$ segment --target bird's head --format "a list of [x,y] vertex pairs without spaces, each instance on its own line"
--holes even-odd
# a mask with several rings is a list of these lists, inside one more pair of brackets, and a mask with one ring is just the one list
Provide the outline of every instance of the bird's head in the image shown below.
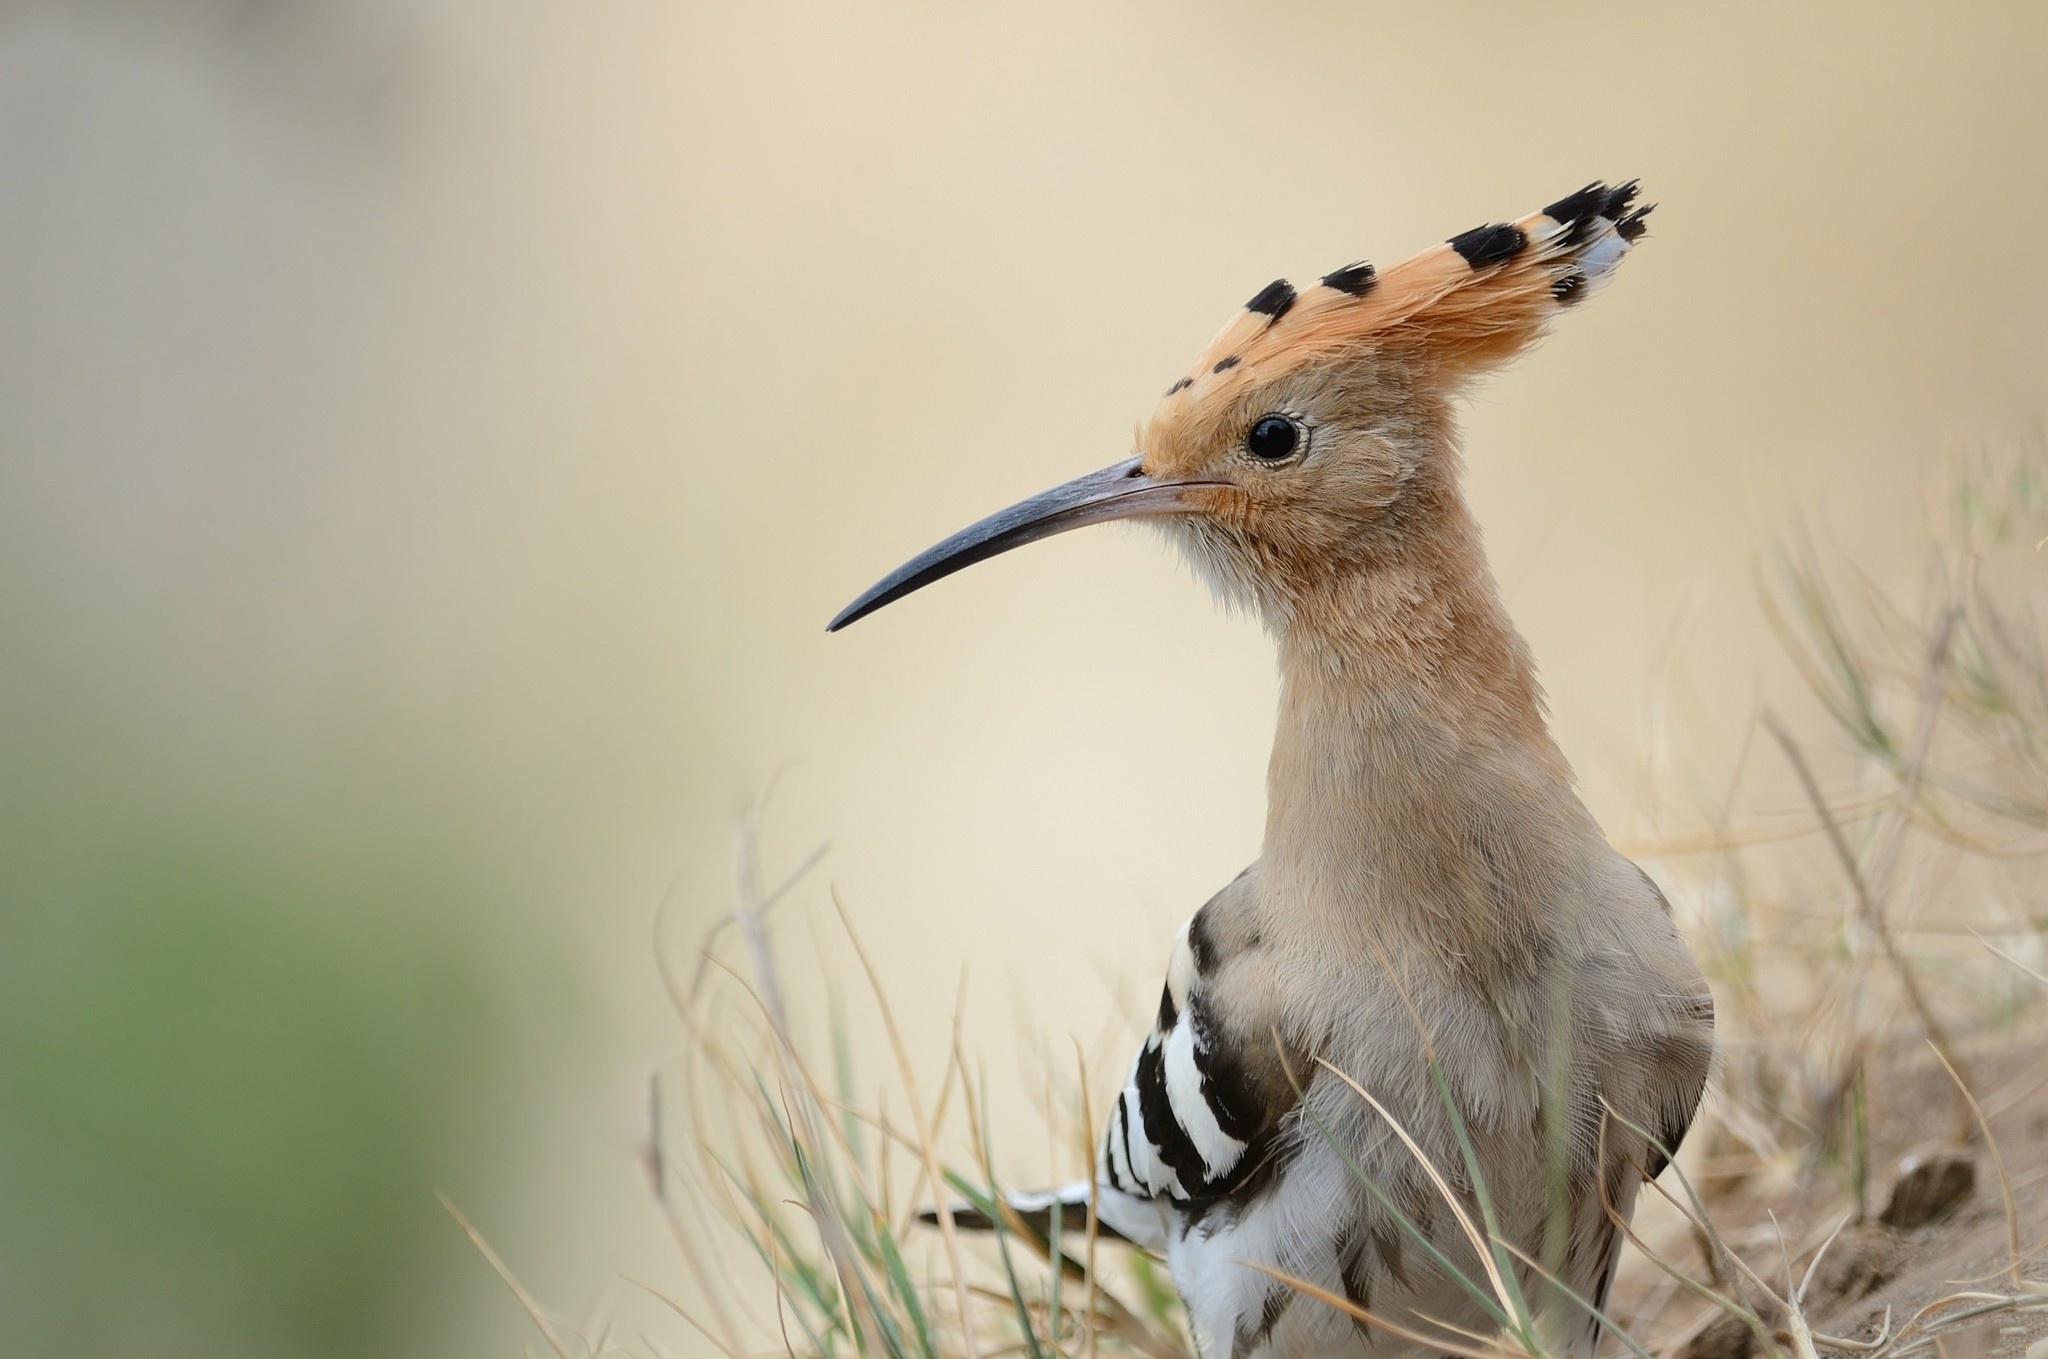
[[1516,222],[1478,227],[1382,272],[1363,262],[1337,270],[1304,290],[1278,279],[1255,295],[1165,393],[1154,413],[1138,428],[1135,455],[1002,510],[926,551],[880,581],[831,622],[832,631],[971,563],[1066,530],[1111,519],[1153,518],[1172,533],[1222,594],[1253,606],[1276,625],[1323,582],[1363,573],[1404,550],[1417,524],[1403,511],[1451,479],[1451,400],[1469,378],[1514,356],[1536,339],[1551,316],[1581,300],[1608,275],[1642,232],[1647,208],[1632,207],[1634,187],[1594,184]]

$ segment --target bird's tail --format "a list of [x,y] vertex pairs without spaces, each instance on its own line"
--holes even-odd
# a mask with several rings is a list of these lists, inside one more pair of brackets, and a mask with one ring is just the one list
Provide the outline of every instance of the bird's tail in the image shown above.
[[[1044,1243],[1051,1239],[1055,1214],[1059,1217],[1059,1230],[1067,1240],[1076,1240],[1086,1231],[1090,1207],[1091,1183],[1077,1180],[1049,1190],[1005,1194],[1003,1204],[1005,1211],[1001,1227],[1005,1230],[1026,1232]],[[969,1231],[992,1231],[999,1225],[987,1213],[973,1204],[957,1200],[949,1206],[954,1226]],[[1098,1222],[1098,1235],[1101,1239],[1120,1240],[1128,1238],[1105,1222]],[[934,1208],[921,1210],[917,1217],[926,1224],[937,1224],[939,1212]]]

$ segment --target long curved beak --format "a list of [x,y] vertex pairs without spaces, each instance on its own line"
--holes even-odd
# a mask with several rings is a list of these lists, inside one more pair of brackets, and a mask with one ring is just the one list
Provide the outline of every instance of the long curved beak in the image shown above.
[[1188,512],[1190,492],[1222,483],[1156,480],[1144,474],[1138,457],[1133,457],[1044,491],[971,525],[905,563],[876,584],[838,614],[826,627],[833,632],[935,581],[971,565],[1023,545],[1090,524],[1119,519]]

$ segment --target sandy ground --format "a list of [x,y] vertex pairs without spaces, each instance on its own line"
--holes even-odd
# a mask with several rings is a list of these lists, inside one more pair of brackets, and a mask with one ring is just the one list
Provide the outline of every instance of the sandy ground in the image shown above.
[[[1888,1308],[1895,1327],[1929,1303],[1962,1291],[2009,1292],[2010,1243],[2016,1233],[2025,1277],[2042,1277],[2041,1253],[2048,1239],[2048,1037],[2038,1030],[1963,1049],[1973,1082],[1989,1120],[1997,1158],[1980,1136],[1961,1142],[1954,1135],[1963,1112],[1953,1083],[1924,1047],[1892,1051],[1875,1058],[1870,1085],[1871,1171],[1867,1216],[1844,1227],[1827,1250],[1805,1293],[1806,1314],[1816,1334],[1868,1341],[1880,1335]],[[1701,1185],[1711,1218],[1724,1239],[1783,1296],[1805,1274],[1814,1254],[1850,1209],[1839,1175],[1823,1171],[1806,1180],[1752,1175]],[[1617,1314],[1624,1318],[1658,1310],[1649,1330],[1654,1349],[1689,1359],[1749,1359],[1757,1347],[1746,1326],[1714,1318],[1694,1303],[1656,1308],[1660,1279],[1653,1269],[1626,1270],[1616,1289]],[[1942,1338],[1940,1352],[1949,1359],[2022,1353],[2048,1330],[2048,1314],[1993,1314],[1969,1331]],[[1697,1243],[1672,1261],[1699,1276],[1709,1272]],[[2011,1215],[1999,1180],[1999,1159],[2012,1195]]]

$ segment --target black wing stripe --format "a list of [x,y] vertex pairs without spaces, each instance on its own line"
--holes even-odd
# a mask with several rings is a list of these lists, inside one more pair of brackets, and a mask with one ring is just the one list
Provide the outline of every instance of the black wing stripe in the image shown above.
[[1202,1078],[1202,1096],[1222,1133],[1240,1143],[1250,1143],[1268,1121],[1241,1061],[1222,1041],[1208,1010],[1190,998],[1189,1017],[1194,1026],[1196,1067]]
[[[1131,1130],[1133,1116],[1130,1106],[1130,1091],[1125,1091],[1119,1098],[1118,1108],[1119,1120],[1119,1134],[1122,1144],[1126,1167],[1144,1196],[1151,1197],[1158,1193],[1158,1188],[1141,1169],[1133,1153]],[[1143,1142],[1143,1127],[1140,1123],[1140,1141]]]
[[1166,1083],[1162,1045],[1149,1042],[1138,1060],[1136,1075],[1142,1133],[1157,1151],[1159,1158],[1177,1177],[1184,1196],[1193,1197],[1207,1188],[1205,1163],[1196,1145],[1181,1125],[1174,1111]]
[[1120,1094],[1117,1100],[1113,1117],[1114,1127],[1105,1141],[1102,1158],[1103,1166],[1111,1187],[1121,1192],[1131,1192],[1132,1186],[1126,1182],[1117,1167],[1116,1142],[1121,1141],[1125,1165],[1129,1167],[1129,1146],[1124,1095]]

